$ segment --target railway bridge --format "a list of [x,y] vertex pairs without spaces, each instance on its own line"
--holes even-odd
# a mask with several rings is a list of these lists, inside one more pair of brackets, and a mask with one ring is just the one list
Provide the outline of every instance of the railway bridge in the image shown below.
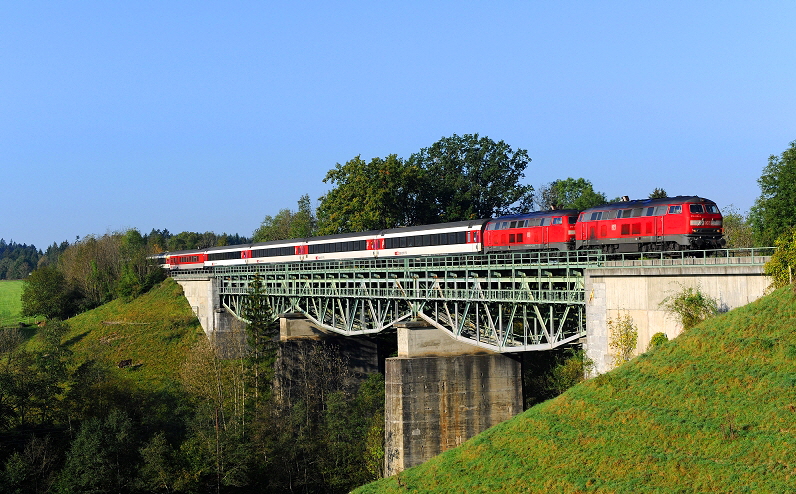
[[397,331],[398,355],[385,361],[386,386],[385,469],[388,475],[419,463],[522,411],[520,352],[542,351],[573,344],[582,345],[600,373],[610,370],[612,357],[608,345],[608,321],[621,313],[629,314],[639,329],[638,351],[644,351],[655,331],[675,338],[681,329],[660,309],[661,300],[686,286],[697,286],[717,300],[724,311],[746,304],[762,295],[769,284],[762,271],[771,249],[743,249],[708,252],[631,255],[608,258],[598,252],[530,252],[409,258],[367,259],[221,267],[174,274],[208,336],[220,335],[241,318],[241,310],[252,280],[259,275],[273,311],[281,317],[281,339],[314,338],[319,332],[354,337],[393,330]]

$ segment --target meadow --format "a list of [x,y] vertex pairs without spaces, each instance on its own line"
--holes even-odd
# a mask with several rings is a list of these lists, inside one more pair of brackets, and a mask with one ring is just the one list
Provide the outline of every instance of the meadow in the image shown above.
[[8,281],[0,281],[0,328],[16,326],[21,322],[31,325],[34,321],[34,317],[21,317],[21,297],[23,285],[23,281],[19,280],[12,280]]

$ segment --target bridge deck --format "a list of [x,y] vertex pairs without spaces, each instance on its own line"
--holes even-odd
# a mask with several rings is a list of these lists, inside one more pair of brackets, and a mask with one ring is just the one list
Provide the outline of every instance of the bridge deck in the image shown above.
[[271,306],[276,313],[300,313],[319,326],[331,331],[349,335],[380,332],[401,321],[420,320],[446,331],[454,338],[497,352],[511,352],[550,349],[573,341],[586,335],[584,309],[584,270],[623,267],[674,267],[708,265],[762,265],[771,251],[751,250],[725,250],[688,256],[684,253],[664,253],[614,257],[610,260],[598,252],[525,252],[498,254],[307,262],[276,264],[251,264],[192,271],[173,275],[179,280],[215,278],[222,306],[239,317],[252,279],[258,275],[262,278]]

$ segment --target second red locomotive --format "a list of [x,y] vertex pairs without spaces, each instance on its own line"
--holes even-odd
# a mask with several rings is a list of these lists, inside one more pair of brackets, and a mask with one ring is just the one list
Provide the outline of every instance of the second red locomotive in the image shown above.
[[476,220],[375,231],[212,248],[155,255],[164,266],[173,269],[194,269],[213,266],[368,258],[377,258],[517,251],[561,251],[599,249],[606,253],[701,249],[716,249],[724,246],[722,216],[714,202],[697,196],[680,196],[669,198],[627,201],[603,205],[580,212],[576,210],[554,210],[499,217],[489,220]]

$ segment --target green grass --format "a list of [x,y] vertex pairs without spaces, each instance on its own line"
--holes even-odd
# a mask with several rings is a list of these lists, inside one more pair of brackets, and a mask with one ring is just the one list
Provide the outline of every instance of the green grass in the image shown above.
[[715,318],[615,370],[577,386],[557,398],[541,404],[473,438],[465,444],[395,476],[363,487],[356,492],[687,492],[793,492],[796,487],[796,295],[787,287],[749,305]]
[[[73,353],[75,366],[89,360],[95,360],[110,367],[122,378],[142,388],[157,391],[178,380],[180,371],[193,346],[201,339],[205,338],[203,331],[177,283],[169,279],[147,293],[131,301],[116,300],[67,320],[70,329],[63,339]],[[120,369],[117,363],[128,359],[132,360],[132,366]],[[38,338],[31,338],[27,343],[30,349],[39,344]]]
[[0,282],[0,328],[4,328],[16,326],[21,322],[29,324],[34,322],[34,318],[21,316],[21,298],[23,283],[21,280],[5,280]]

